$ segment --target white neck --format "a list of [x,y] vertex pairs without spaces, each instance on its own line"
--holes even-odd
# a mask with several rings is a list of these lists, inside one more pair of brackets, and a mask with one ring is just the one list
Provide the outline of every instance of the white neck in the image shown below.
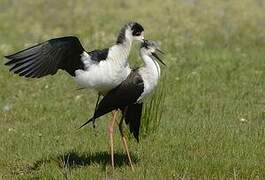
[[138,101],[142,100],[143,98],[147,96],[153,91],[157,84],[158,80],[160,77],[160,67],[158,63],[149,56],[143,52],[140,52],[140,55],[145,64],[144,66],[139,69],[139,73],[141,76],[144,82],[144,91],[138,99]]
[[144,67],[141,68],[144,69],[145,72],[148,72],[148,74],[153,75],[156,80],[158,80],[158,79],[160,76],[160,67],[158,63],[148,55],[142,52],[141,51],[140,55],[143,60],[145,64]]
[[129,55],[131,48],[132,44],[132,40],[127,38],[126,39],[123,43],[119,44],[116,45],[119,46],[123,52],[123,53],[125,57],[123,58],[127,59]]
[[131,48],[132,44],[132,40],[126,38],[123,43],[119,43],[114,45],[110,50],[110,55],[109,53],[110,60],[114,61],[120,64],[127,64],[128,60],[128,58]]

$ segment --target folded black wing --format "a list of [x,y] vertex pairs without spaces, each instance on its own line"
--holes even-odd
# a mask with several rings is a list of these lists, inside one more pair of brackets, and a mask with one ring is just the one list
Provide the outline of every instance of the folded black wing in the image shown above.
[[116,109],[121,109],[131,104],[136,103],[139,97],[140,97],[144,90],[144,85],[143,81],[141,77],[138,73],[137,71],[132,71],[125,81],[122,82],[119,86],[115,88],[105,95],[103,99],[99,102],[98,107],[93,117],[84,124],[80,127],[82,127],[90,122],[94,119],[95,119],[112,111]]
[[141,120],[142,111],[143,107],[143,103],[137,103],[127,106],[127,107],[126,111],[122,111],[125,119],[126,124],[129,125],[130,132],[132,133],[138,142],[139,142],[139,135]]
[[110,91],[100,102],[98,106],[98,108],[95,114],[95,118],[97,118],[115,109],[117,109],[121,107],[124,107],[130,104],[137,102],[137,99],[140,97],[144,90],[144,85],[143,81],[141,77],[137,72],[134,71],[130,73],[130,74],[125,81],[124,81],[116,88]]
[[73,36],[69,36],[65,37],[62,37],[49,40],[11,55],[5,57],[9,60],[4,64],[12,67],[9,70],[20,76],[35,78],[39,78],[48,75],[52,75],[56,73],[60,69],[67,71],[70,75],[75,76],[75,70],[84,68],[83,62],[81,60],[81,54],[85,51],[81,44],[78,38]]

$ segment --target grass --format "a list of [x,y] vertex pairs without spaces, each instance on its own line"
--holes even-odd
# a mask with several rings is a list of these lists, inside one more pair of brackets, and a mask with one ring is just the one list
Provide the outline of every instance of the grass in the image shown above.
[[162,76],[160,81],[162,81],[158,86],[149,100],[145,100],[144,106],[142,114],[140,132],[141,132],[140,136],[143,138],[144,138],[153,134],[156,133],[159,129],[163,115],[165,106],[165,97],[167,93],[166,87],[165,85],[166,81],[166,77],[164,76]]
[[[0,0],[0,56],[11,53],[52,37],[72,34],[79,36],[86,49],[106,47],[114,41],[120,26],[128,21],[135,20],[144,25],[146,38],[162,41],[162,49],[166,51],[164,59],[168,66],[162,70],[167,76],[165,84],[167,90],[163,116],[157,132],[141,140],[139,144],[131,138],[129,145],[135,166],[136,172],[131,172],[124,154],[117,129],[115,137],[116,163],[115,179],[265,179],[265,173],[265,72],[265,40],[264,15],[265,5],[262,0],[237,0],[231,1],[189,0],[117,1],[111,0],[106,2],[102,0],[96,1],[58,1]],[[93,91],[75,91],[76,85],[69,76],[60,71],[56,76],[35,80],[28,80],[12,75],[2,63],[0,70],[0,179],[111,179],[111,169],[109,162],[106,129],[109,116],[99,119],[96,133],[91,126],[80,130],[75,130],[92,114],[96,95]],[[139,64],[137,44],[130,57],[131,64]]]

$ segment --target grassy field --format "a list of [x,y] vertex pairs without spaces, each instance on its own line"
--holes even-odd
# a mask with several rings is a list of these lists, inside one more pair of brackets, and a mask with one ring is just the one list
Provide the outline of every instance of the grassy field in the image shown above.
[[[92,114],[96,95],[93,91],[76,91],[76,83],[66,74],[60,71],[56,76],[35,80],[27,80],[11,74],[5,66],[3,56],[37,43],[57,36],[78,35],[87,50],[106,47],[113,43],[121,26],[128,21],[137,21],[144,25],[146,38],[162,41],[162,49],[167,52],[163,60],[169,65],[161,70],[166,74],[165,84],[167,91],[165,102],[165,110],[159,130],[155,133],[141,139],[139,144],[131,138],[129,143],[136,171],[132,172],[127,164],[127,160],[122,148],[118,130],[115,136],[116,166],[113,179],[265,179],[265,12],[265,2],[261,0],[222,0],[218,1],[204,0],[169,0],[135,1],[112,0],[106,1],[78,0],[74,1],[16,0],[0,0],[0,72],[0,179],[112,179],[109,161],[106,128],[110,116],[103,117],[98,121],[97,136],[92,127],[76,130]],[[136,43],[130,58],[132,64],[142,64],[138,57],[138,47]]]

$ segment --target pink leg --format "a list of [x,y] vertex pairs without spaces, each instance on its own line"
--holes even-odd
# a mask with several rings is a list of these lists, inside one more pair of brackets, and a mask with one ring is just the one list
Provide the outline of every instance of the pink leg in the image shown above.
[[[123,116],[119,124],[119,129],[122,137],[122,141],[124,149],[126,152],[129,162],[130,165],[133,172],[134,172],[134,167],[133,167],[129,151],[126,140],[125,136],[123,132],[123,123],[122,125],[123,121]],[[127,109],[128,108],[125,108],[125,112],[124,114],[126,113]]]
[[113,117],[108,127],[108,131],[110,140],[110,145],[111,161],[112,168],[114,171],[114,153],[113,140],[113,136],[114,128],[113,128],[114,126],[117,113],[116,109],[115,111],[112,112]]
[[126,141],[125,137],[123,135],[122,139],[124,148],[127,154],[127,155],[129,162],[130,165],[133,172],[134,172],[134,167],[133,167],[130,155]]

